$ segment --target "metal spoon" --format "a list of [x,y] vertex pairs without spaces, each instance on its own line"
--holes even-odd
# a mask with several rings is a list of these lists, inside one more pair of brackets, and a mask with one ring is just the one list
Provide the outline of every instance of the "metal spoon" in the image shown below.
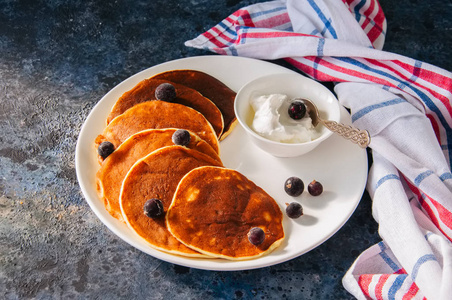
[[314,127],[318,125],[319,122],[323,124],[327,128],[332,131],[349,140],[363,148],[365,148],[369,145],[370,141],[370,137],[369,133],[365,130],[361,130],[348,125],[343,124],[328,120],[324,120],[320,117],[319,112],[315,104],[309,100],[302,98],[296,98],[291,101],[297,100],[302,102],[306,105],[307,111],[312,120],[312,123]]

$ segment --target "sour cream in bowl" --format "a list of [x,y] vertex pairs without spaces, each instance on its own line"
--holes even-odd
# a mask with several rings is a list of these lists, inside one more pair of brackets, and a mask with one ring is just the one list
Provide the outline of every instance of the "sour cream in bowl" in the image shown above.
[[293,157],[302,155],[311,151],[332,135],[332,132],[320,124],[313,126],[307,111],[301,119],[295,119],[289,115],[289,109],[294,98],[305,98],[314,102],[319,110],[320,116],[324,119],[340,122],[340,106],[335,96],[325,87],[319,83],[300,74],[294,72],[268,75],[249,82],[238,91],[234,106],[236,116],[239,123],[244,129],[253,142],[261,149],[277,157]]

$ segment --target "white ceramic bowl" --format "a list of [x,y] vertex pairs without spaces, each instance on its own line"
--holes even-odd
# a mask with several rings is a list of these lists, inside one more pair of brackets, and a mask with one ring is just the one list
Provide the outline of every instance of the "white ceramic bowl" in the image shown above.
[[312,101],[317,107],[323,120],[331,120],[339,122],[340,118],[340,107],[337,99],[328,89],[319,83],[300,74],[295,73],[283,73],[264,76],[249,82],[242,87],[237,93],[234,106],[235,113],[239,123],[244,129],[253,142],[261,149],[277,157],[293,157],[302,155],[311,151],[330,136],[333,133],[319,123],[320,136],[312,141],[301,143],[283,143],[270,140],[261,136],[250,128],[254,115],[254,111],[250,104],[250,99],[258,96],[272,94],[284,94],[292,98],[306,98]]

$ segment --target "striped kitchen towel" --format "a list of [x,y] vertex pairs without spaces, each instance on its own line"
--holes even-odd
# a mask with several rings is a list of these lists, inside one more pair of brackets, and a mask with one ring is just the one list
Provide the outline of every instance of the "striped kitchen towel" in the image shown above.
[[379,231],[382,241],[363,252],[355,261],[343,278],[343,286],[358,299],[452,299],[452,176],[451,172],[452,152],[452,73],[420,61],[392,53],[382,51],[386,27],[385,16],[377,0],[281,0],[259,3],[240,9],[206,32],[194,39],[186,42],[187,46],[210,50],[219,54],[250,57],[262,59],[284,59],[315,80],[335,82],[335,92],[341,104],[350,109],[353,124],[359,128],[368,130],[372,138],[370,146],[373,154],[373,165],[369,173],[367,189],[373,200],[372,214],[379,224]]

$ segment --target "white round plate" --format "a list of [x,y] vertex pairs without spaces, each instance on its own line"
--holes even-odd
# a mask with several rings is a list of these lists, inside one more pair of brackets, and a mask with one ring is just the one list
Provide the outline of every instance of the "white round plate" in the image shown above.
[[[138,73],[119,84],[103,97],[93,109],[82,126],[77,143],[75,157],[77,177],[82,191],[91,208],[100,220],[119,237],[134,247],[152,256],[171,263],[205,270],[241,270],[258,268],[273,265],[290,260],[307,252],[324,242],[343,226],[354,211],[362,196],[367,179],[367,152],[351,142],[334,135],[324,142],[312,152],[298,158],[276,158],[266,153],[250,142],[242,128],[238,125],[228,137],[220,143],[221,156],[224,166],[239,171],[264,189],[277,201],[285,216],[286,202],[299,201],[304,209],[304,215],[298,219],[285,218],[283,222],[286,238],[280,247],[268,255],[253,260],[241,261],[232,261],[220,259],[201,259],[187,258],[158,251],[151,248],[137,235],[124,224],[111,217],[104,207],[103,203],[97,196],[95,184],[95,174],[99,167],[94,146],[94,140],[105,128],[107,115],[117,99],[143,79],[168,70],[183,69],[192,69],[205,72],[217,78],[236,92],[247,82],[263,75],[293,71],[272,63],[248,58],[213,55],[187,58],[171,61],[155,66]],[[290,176],[298,176],[307,184],[314,179],[322,183],[325,191],[319,196],[313,198],[306,190],[301,196],[294,198],[287,195],[284,190],[284,182]],[[350,124],[350,115],[342,108],[340,121]],[[313,88],[325,88],[316,84]]]

